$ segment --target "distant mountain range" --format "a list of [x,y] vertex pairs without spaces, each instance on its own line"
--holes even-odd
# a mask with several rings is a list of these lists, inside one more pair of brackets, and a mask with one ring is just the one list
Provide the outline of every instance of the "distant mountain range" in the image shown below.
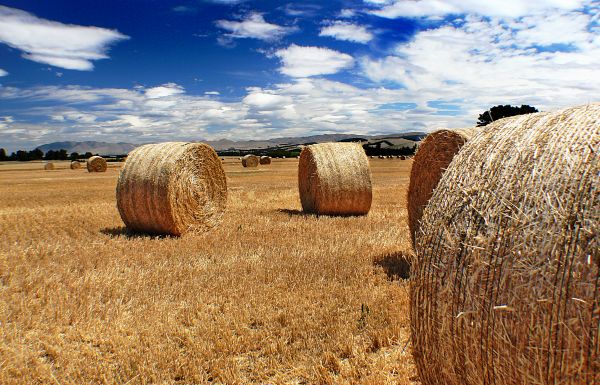
[[[228,140],[202,141],[218,151],[233,149],[240,150],[259,149],[283,146],[288,145],[296,145],[308,143],[334,142],[356,138],[362,138],[370,141],[384,139],[405,139],[407,144],[421,140],[426,134],[422,132],[410,132],[408,133],[371,136],[366,135],[346,134],[328,134],[299,137],[287,137],[264,140],[236,141]],[[36,147],[44,152],[51,150],[55,151],[64,149],[69,153],[76,152],[82,154],[89,152],[102,155],[121,155],[126,154],[141,144],[135,144],[122,142],[116,143],[93,141],[85,141],[81,142],[73,141],[64,141],[46,144]]]

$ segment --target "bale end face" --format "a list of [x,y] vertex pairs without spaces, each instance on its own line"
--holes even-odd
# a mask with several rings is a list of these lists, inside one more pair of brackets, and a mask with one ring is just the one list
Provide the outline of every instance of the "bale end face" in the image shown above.
[[267,165],[271,164],[271,157],[267,156],[261,156],[260,159],[260,164],[263,165]]
[[363,149],[360,145],[352,143],[323,143],[304,147],[300,155],[298,173],[298,183],[301,202],[304,211],[310,213],[332,215],[364,215],[369,212],[372,200],[372,189],[370,168],[368,159]]
[[242,157],[242,166],[245,167],[256,167],[259,165],[260,161],[259,157],[254,155],[249,154]]
[[107,164],[106,160],[102,157],[98,156],[92,156],[87,160],[86,165],[88,172],[106,172],[107,168]]

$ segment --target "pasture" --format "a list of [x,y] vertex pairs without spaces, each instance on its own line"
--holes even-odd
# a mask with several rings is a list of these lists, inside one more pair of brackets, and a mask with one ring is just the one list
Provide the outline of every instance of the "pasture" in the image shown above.
[[297,185],[298,159],[274,159],[270,165],[245,170],[236,157],[224,160],[228,186],[228,205],[222,224],[205,234],[188,234],[180,238],[137,235],[126,232],[116,207],[115,190],[120,164],[110,163],[107,173],[88,173],[85,168],[70,170],[68,162],[56,162],[54,170],[44,171],[42,163],[0,163],[0,384],[7,384],[289,384],[412,384],[417,382],[410,344],[408,282],[399,277],[406,274],[402,256],[411,252],[405,199],[412,161],[395,159],[370,159],[373,179],[373,205],[369,214],[361,217],[329,217],[302,214]]

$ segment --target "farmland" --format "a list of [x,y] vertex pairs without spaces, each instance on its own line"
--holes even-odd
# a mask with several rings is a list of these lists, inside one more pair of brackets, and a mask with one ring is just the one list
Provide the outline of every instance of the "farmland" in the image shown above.
[[320,217],[302,214],[297,188],[297,159],[275,159],[271,165],[244,170],[236,158],[225,159],[229,194],[227,210],[222,224],[206,234],[189,234],[179,238],[146,236],[127,233],[116,209],[115,188],[120,164],[110,164],[107,173],[90,174],[84,169],[70,171],[68,162],[58,162],[54,171],[44,171],[41,163],[0,163],[0,384],[151,384],[258,383],[412,384],[416,382],[409,338],[407,281],[403,280],[403,256],[411,252],[407,223],[406,194],[411,162],[394,159],[370,159],[373,176],[373,206],[367,217]]

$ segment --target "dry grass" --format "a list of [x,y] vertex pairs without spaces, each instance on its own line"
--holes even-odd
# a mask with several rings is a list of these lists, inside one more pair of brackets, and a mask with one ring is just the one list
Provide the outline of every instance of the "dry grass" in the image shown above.
[[227,212],[221,225],[205,234],[188,234],[180,238],[126,235],[114,199],[119,166],[110,164],[107,173],[88,174],[84,169],[71,171],[68,162],[57,162],[57,172],[44,172],[40,164],[0,164],[0,384],[202,384],[206,383],[349,384],[410,384],[415,372],[410,353],[407,282],[395,278],[402,273],[402,254],[410,250],[404,200],[411,161],[371,160],[375,200],[368,217],[319,217],[301,214],[296,182],[298,159],[275,160],[267,169],[243,169],[238,160],[229,158],[223,163],[228,177],[229,198]]

